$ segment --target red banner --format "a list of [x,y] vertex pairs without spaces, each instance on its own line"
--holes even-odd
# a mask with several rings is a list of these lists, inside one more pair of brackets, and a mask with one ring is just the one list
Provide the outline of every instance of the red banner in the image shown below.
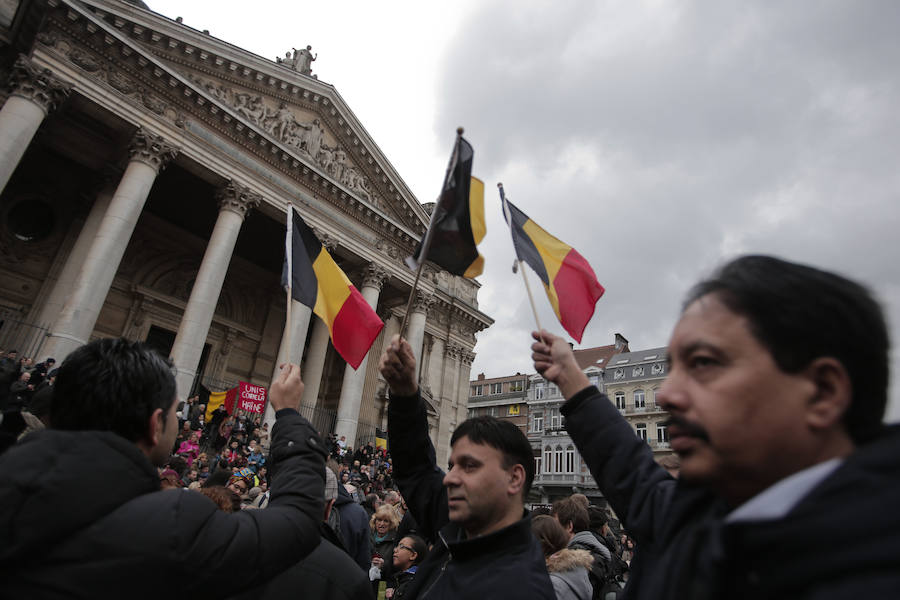
[[238,387],[238,408],[244,411],[262,414],[266,403],[267,391],[266,387],[255,385],[241,381]]

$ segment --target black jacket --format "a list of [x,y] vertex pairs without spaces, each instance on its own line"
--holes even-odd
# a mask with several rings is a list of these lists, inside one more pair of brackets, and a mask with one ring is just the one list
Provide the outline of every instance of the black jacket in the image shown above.
[[251,590],[240,596],[241,600],[277,600],[287,598],[306,598],[318,600],[374,600],[374,595],[367,573],[358,567],[346,552],[337,536],[326,524],[322,523],[320,529],[322,540],[318,547],[307,557],[292,567],[277,576],[261,590]]
[[324,447],[310,424],[292,409],[278,411],[271,454],[275,465],[269,508],[232,514],[221,512],[207,497],[189,490],[160,490],[158,473],[136,445],[113,433],[93,431],[74,432],[49,430],[33,433],[0,458],[0,538],[0,598],[158,598],[162,597],[219,598],[265,581],[299,561],[318,545],[324,493]]
[[394,476],[423,537],[437,541],[422,564],[403,598],[437,600],[476,597],[480,600],[531,599],[554,600],[555,596],[539,542],[532,534],[530,518],[527,514],[518,522],[490,534],[467,540],[461,527],[449,521],[446,489],[443,485],[444,474],[436,465],[435,452],[427,433],[427,420],[423,401],[418,396],[414,398],[392,398],[389,407],[389,439],[391,454],[394,460]]
[[364,508],[355,503],[342,484],[338,484],[338,495],[333,509],[339,512],[340,539],[344,548],[358,566],[367,572],[370,566],[372,557],[369,537],[370,535],[369,518]]
[[897,597],[900,592],[900,513],[894,508],[900,505],[900,427],[889,428],[881,438],[857,449],[841,466],[805,496],[783,519],[725,524],[729,506],[705,489],[672,479],[654,460],[648,445],[636,435],[609,400],[592,386],[577,394],[562,406],[570,434],[603,493],[638,546],[625,596],[631,598],[688,598],[699,600],[714,598],[818,599]]

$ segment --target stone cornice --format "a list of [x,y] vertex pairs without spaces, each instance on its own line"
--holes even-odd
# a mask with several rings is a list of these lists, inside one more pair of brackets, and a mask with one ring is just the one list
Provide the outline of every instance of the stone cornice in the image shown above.
[[[401,199],[409,211],[407,215],[415,229],[394,222],[392,218],[353,194],[309,164],[299,155],[245,120],[239,115],[154,56],[147,56],[145,47],[128,36],[141,35],[152,41],[154,33],[133,22],[125,31],[128,21],[98,22],[98,18],[117,19],[94,6],[96,14],[64,0],[46,0],[55,18],[55,25],[66,34],[78,39],[82,49],[46,31],[39,35],[39,41],[62,52],[70,61],[124,95],[130,96],[157,115],[169,118],[184,128],[189,117],[195,118],[205,126],[237,142],[243,149],[295,181],[303,181],[317,196],[329,199],[332,205],[372,229],[412,249],[426,224],[395,191],[394,200]],[[242,75],[244,69],[235,63],[209,58],[227,70],[233,65]],[[247,68],[247,76],[254,80],[261,72]],[[280,87],[276,78],[270,76],[264,82]],[[319,95],[319,103],[330,103],[327,97]],[[122,32],[108,29],[119,24]],[[284,68],[272,63],[271,70]],[[302,77],[287,69],[294,77]],[[304,91],[297,87],[301,98]]]
[[378,186],[380,195],[403,208],[403,218],[420,236],[428,222],[428,216],[392,165],[366,133],[364,128],[333,86],[301,74],[271,60],[259,56],[155,13],[118,2],[106,0],[88,0],[83,3],[90,11],[157,56],[171,62],[256,91],[274,99],[292,103],[320,114],[327,122],[332,132],[338,137],[341,148],[353,156],[356,164],[369,170],[372,183]]

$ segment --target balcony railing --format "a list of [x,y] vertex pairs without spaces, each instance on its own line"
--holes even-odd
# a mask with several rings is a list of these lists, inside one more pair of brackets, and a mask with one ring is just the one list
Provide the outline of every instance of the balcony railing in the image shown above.
[[593,478],[588,474],[583,475],[579,473],[536,473],[534,481],[534,485],[550,485],[554,484],[569,485],[576,485],[583,488],[596,488],[597,486]]

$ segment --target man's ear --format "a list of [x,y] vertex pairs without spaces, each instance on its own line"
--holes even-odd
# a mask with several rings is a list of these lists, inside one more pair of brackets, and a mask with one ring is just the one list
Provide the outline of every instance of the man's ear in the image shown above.
[[526,474],[524,468],[521,464],[514,464],[508,471],[509,476],[508,493],[511,497],[523,491],[526,479]]
[[331,499],[325,504],[323,521],[328,521],[331,512],[336,501],[336,499]]
[[162,432],[165,425],[165,422],[162,408],[158,408],[153,411],[148,419],[147,426],[147,431],[146,438],[151,448],[156,447],[159,443]]
[[806,414],[807,425],[814,430],[822,431],[839,425],[852,401],[852,385],[848,372],[842,363],[833,357],[822,357],[814,360],[807,368],[806,372],[815,389],[814,395],[808,403]]

